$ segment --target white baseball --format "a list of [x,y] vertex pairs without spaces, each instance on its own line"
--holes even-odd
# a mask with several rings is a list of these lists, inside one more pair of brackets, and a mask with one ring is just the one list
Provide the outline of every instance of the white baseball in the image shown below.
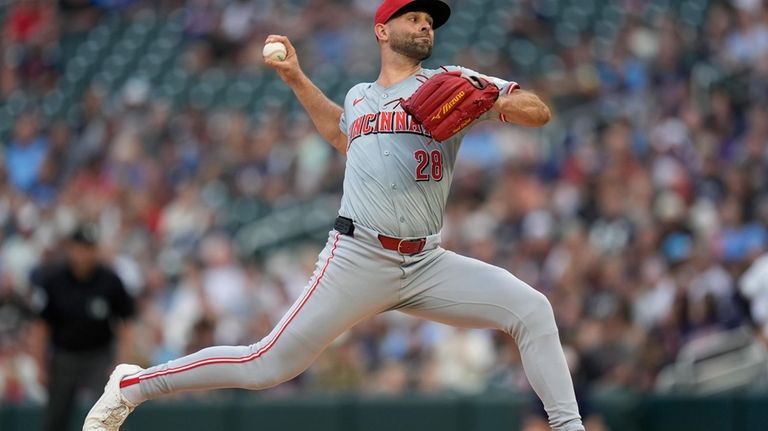
[[268,58],[277,61],[281,61],[285,60],[287,53],[286,47],[283,43],[279,42],[269,42],[271,43],[266,43],[263,49],[263,54],[264,58]]

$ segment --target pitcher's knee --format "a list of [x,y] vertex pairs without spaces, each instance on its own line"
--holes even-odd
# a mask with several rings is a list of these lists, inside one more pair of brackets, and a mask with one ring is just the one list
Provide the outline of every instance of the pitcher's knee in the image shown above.
[[295,377],[305,370],[311,364],[313,356],[302,351],[278,349],[273,349],[245,364],[240,387],[251,390],[260,390],[278,385]]
[[557,328],[552,307],[546,296],[532,288],[531,287],[525,300],[523,311],[519,314],[518,319],[512,326],[510,333],[517,338],[524,330],[528,335],[535,336],[557,332]]
[[550,333],[557,330],[553,310],[551,304],[546,296],[539,292],[534,290],[531,301],[530,312],[524,319],[526,324],[529,328],[529,330],[542,333]]
[[249,367],[241,383],[242,389],[255,390],[260,390],[275,386],[287,381],[295,377],[303,371],[306,367],[290,367],[289,364],[276,364],[273,366],[261,366]]

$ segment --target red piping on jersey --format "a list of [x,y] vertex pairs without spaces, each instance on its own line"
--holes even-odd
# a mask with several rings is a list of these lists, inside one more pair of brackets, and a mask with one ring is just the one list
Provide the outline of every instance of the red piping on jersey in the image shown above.
[[[511,82],[508,87],[506,93],[507,95],[521,88],[519,84],[515,82]],[[500,114],[499,117],[502,122],[507,122],[506,116],[504,114]]]
[[257,351],[246,356],[242,357],[221,357],[204,359],[182,366],[168,369],[148,374],[124,378],[120,383],[121,388],[131,386],[152,378],[170,375],[186,371],[203,366],[207,365],[231,363],[245,363],[256,359],[271,349],[282,334],[306,303],[316,289],[323,277],[332,259],[341,235],[340,233],[336,233],[336,237],[333,244],[330,254],[325,263],[323,268],[315,281],[299,301],[296,307],[276,333],[273,338]]

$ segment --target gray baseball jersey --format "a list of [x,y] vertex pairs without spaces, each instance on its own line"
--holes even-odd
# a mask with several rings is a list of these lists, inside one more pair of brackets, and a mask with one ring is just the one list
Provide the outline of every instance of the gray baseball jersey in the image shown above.
[[[451,185],[457,153],[465,130],[442,142],[435,142],[426,131],[401,109],[397,101],[408,98],[421,84],[423,80],[446,70],[459,70],[470,75],[480,75],[473,70],[456,66],[449,66],[442,69],[423,69],[417,74],[386,88],[375,82],[357,84],[347,93],[339,129],[348,136],[347,160],[340,214],[386,235],[403,238],[421,237],[439,232],[443,223],[444,210]],[[499,88],[503,94],[519,88],[517,83],[485,76]],[[479,119],[503,119],[492,110]]]
[[[340,125],[348,137],[347,166],[340,214],[354,221],[354,233],[331,231],[307,287],[271,333],[258,342],[247,346],[217,346],[153,367],[119,380],[123,395],[135,403],[168,394],[194,390],[224,388],[263,389],[283,382],[302,372],[336,337],[364,318],[390,310],[397,310],[419,317],[462,327],[499,329],[512,336],[518,344],[526,373],[532,386],[543,402],[552,428],[558,431],[583,431],[569,372],[559,340],[552,309],[546,297],[501,268],[445,250],[440,245],[440,230],[461,134],[443,142],[434,142],[429,135],[397,106],[397,99],[409,97],[419,85],[418,74],[387,88],[374,83],[356,85],[347,95]],[[423,237],[423,250],[414,254],[405,254],[383,247],[380,234],[401,238]],[[491,78],[504,91],[513,91],[517,84]],[[428,78],[440,70],[422,70],[420,74]]]

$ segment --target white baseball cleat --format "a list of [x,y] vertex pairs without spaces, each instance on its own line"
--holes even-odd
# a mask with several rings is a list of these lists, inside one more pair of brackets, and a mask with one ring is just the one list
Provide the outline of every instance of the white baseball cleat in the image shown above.
[[112,373],[104,389],[104,392],[88,413],[84,422],[83,431],[118,431],[120,427],[131,412],[135,409],[136,405],[132,404],[122,396],[120,389],[120,381],[124,376],[134,374],[143,370],[141,367],[129,364],[119,364]]

